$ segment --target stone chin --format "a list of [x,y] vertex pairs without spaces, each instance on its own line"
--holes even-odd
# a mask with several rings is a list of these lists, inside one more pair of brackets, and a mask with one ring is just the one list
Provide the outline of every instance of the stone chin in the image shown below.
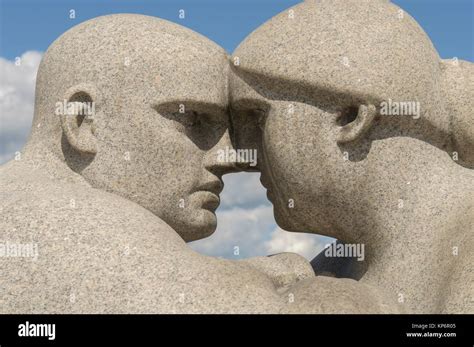
[[287,214],[286,211],[282,211],[282,208],[277,204],[279,203],[272,202],[273,206],[273,211],[275,219],[276,222],[279,227],[287,231],[301,231],[296,229],[294,225],[290,222],[291,220]]
[[178,230],[176,230],[185,241],[188,242],[197,240],[208,237],[214,233],[216,229],[217,225],[217,218],[215,212],[203,208],[199,208],[194,210],[185,217],[187,219],[182,223],[183,227]]

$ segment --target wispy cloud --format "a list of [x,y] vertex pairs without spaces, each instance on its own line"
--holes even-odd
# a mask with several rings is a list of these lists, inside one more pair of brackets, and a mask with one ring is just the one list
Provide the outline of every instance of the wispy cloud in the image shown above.
[[238,259],[268,254],[264,246],[264,241],[269,238],[271,232],[274,225],[272,206],[259,206],[259,207],[247,209],[239,207],[226,210],[219,211],[217,215],[218,219],[218,228],[215,233],[208,238],[203,240],[193,242],[189,244],[196,251],[209,255],[234,259]]
[[42,53],[34,51],[26,51],[20,58],[18,62],[5,59],[0,56],[0,164],[1,164],[11,159],[16,151],[20,150],[24,144],[30,131],[34,110],[34,94],[37,70],[42,57]]
[[267,250],[268,254],[272,254],[284,252],[291,252],[299,254],[305,257],[306,259],[311,260],[324,249],[326,245],[333,242],[332,238],[312,234],[288,232],[281,229],[278,227],[272,231],[270,240],[266,241],[263,246]]
[[263,205],[270,206],[270,202],[266,199],[266,191],[260,182],[260,173],[240,173],[238,174],[233,174],[224,176],[225,188],[221,196],[221,202],[222,200],[221,208],[224,209],[235,207],[244,207],[247,209]]

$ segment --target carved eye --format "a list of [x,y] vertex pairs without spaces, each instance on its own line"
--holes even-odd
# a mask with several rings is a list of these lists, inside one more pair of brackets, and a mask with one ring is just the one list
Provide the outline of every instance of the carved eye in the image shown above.
[[198,115],[195,111],[190,111],[180,115],[183,119],[183,122],[182,122],[185,127],[190,128],[199,126],[201,123],[200,117]]
[[202,121],[201,116],[197,112],[193,111],[186,111],[185,113],[175,112],[173,113],[171,118],[182,125],[184,128],[189,129],[195,128],[200,126]]

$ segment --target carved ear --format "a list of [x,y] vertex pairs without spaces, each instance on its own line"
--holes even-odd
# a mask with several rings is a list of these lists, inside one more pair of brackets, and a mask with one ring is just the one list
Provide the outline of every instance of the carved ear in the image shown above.
[[351,107],[343,111],[336,121],[337,125],[339,126],[337,132],[336,139],[338,143],[345,143],[353,141],[361,137],[371,126],[376,114],[376,109],[374,105],[361,105],[358,107]]
[[58,105],[56,112],[60,115],[62,130],[69,144],[77,151],[84,154],[97,154],[97,140],[95,136],[95,125],[94,121],[95,113],[95,107],[99,97],[95,87],[88,84],[80,84],[71,88],[65,93],[62,105]]

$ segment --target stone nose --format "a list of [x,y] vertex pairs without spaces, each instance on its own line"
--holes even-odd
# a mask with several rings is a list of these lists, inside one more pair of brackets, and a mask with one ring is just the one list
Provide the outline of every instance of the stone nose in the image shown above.
[[237,165],[237,157],[235,154],[235,149],[233,148],[229,133],[229,130],[226,130],[216,145],[207,152],[204,158],[204,166],[207,170],[220,177],[225,174],[236,172],[240,171]]

